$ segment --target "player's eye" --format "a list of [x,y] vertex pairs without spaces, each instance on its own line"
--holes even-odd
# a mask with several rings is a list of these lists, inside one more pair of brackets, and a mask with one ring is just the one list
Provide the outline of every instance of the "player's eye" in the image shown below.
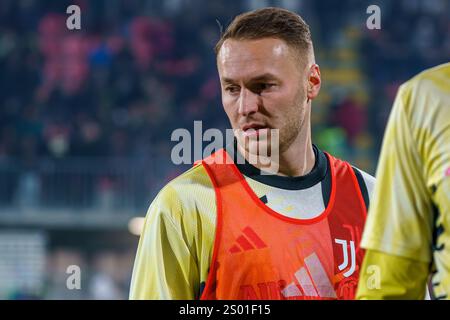
[[239,86],[231,85],[225,87],[225,91],[226,91],[231,94],[235,94],[240,92],[240,88]]
[[254,92],[259,94],[270,89],[276,85],[273,83],[256,83],[253,89]]

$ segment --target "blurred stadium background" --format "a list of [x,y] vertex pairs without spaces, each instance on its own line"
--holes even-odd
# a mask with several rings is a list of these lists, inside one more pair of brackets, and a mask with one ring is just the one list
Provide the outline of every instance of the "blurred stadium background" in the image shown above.
[[[87,1],[1,0],[0,5],[0,299],[127,299],[141,219],[154,196],[163,185],[188,167],[172,165],[169,152],[175,143],[170,140],[171,132],[178,127],[193,130],[193,120],[203,120],[203,128],[228,128],[228,122],[222,109],[213,49],[220,32],[217,21],[225,26],[240,12],[268,5],[283,7],[299,12],[311,26],[317,60],[322,69],[323,85],[319,98],[313,102],[313,134],[315,144],[374,174],[383,131],[398,85],[421,70],[447,61],[450,56],[450,5],[448,0],[359,1],[267,0],[208,1],[194,0],[97,0]],[[66,27],[66,9],[71,3],[81,6],[81,31],[69,31]],[[70,265],[80,265],[82,275],[81,290],[68,290],[66,268]],[[381,7],[381,30],[368,30],[366,9],[371,3]]]

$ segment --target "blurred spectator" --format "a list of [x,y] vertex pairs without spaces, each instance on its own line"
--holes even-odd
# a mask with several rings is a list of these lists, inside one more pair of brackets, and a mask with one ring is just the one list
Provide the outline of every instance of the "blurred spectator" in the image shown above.
[[[81,252],[73,249],[58,248],[48,256],[47,271],[47,287],[44,294],[44,299],[54,299],[73,300],[86,299],[87,295],[85,285],[89,271],[86,261]],[[79,267],[81,272],[81,277],[80,281],[81,287],[80,289],[69,289],[67,286],[67,280],[70,274],[67,273],[68,267],[72,265]]]
[[339,127],[341,127],[346,132],[346,136],[350,144],[353,144],[355,137],[362,132],[366,130],[367,126],[367,110],[366,106],[361,105],[347,97],[339,104],[335,108],[333,119],[333,123]]
[[97,300],[118,300],[127,299],[126,292],[122,291],[118,283],[120,282],[120,274],[117,254],[110,252],[104,252],[96,256],[94,262],[94,268],[95,270],[90,281],[89,290],[91,298]]

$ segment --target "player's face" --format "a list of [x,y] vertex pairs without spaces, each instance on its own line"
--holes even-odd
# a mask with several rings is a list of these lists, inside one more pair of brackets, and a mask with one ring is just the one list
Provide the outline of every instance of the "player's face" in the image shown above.
[[[298,138],[305,117],[307,105],[306,100],[307,79],[306,70],[306,63],[300,60],[297,52],[286,44],[283,40],[271,38],[265,38],[256,40],[239,40],[229,39],[224,42],[218,54],[217,60],[222,92],[222,103],[233,128],[239,145],[247,152],[257,155],[259,150],[270,150],[282,153]],[[275,146],[271,146],[270,129],[279,129],[279,149]]]

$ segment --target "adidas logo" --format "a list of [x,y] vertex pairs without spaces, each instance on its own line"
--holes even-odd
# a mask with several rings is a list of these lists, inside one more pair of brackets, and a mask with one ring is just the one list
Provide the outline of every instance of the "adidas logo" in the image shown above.
[[322,265],[316,253],[313,253],[304,260],[305,266],[301,268],[295,273],[295,277],[298,283],[292,282],[285,287],[282,291],[283,296],[286,298],[291,298],[305,296],[310,297],[337,298],[336,294],[327,274]]
[[266,248],[267,246],[261,238],[256,234],[254,230],[249,227],[247,227],[242,230],[243,234],[239,236],[236,240],[236,243],[228,250],[232,254],[250,250]]

